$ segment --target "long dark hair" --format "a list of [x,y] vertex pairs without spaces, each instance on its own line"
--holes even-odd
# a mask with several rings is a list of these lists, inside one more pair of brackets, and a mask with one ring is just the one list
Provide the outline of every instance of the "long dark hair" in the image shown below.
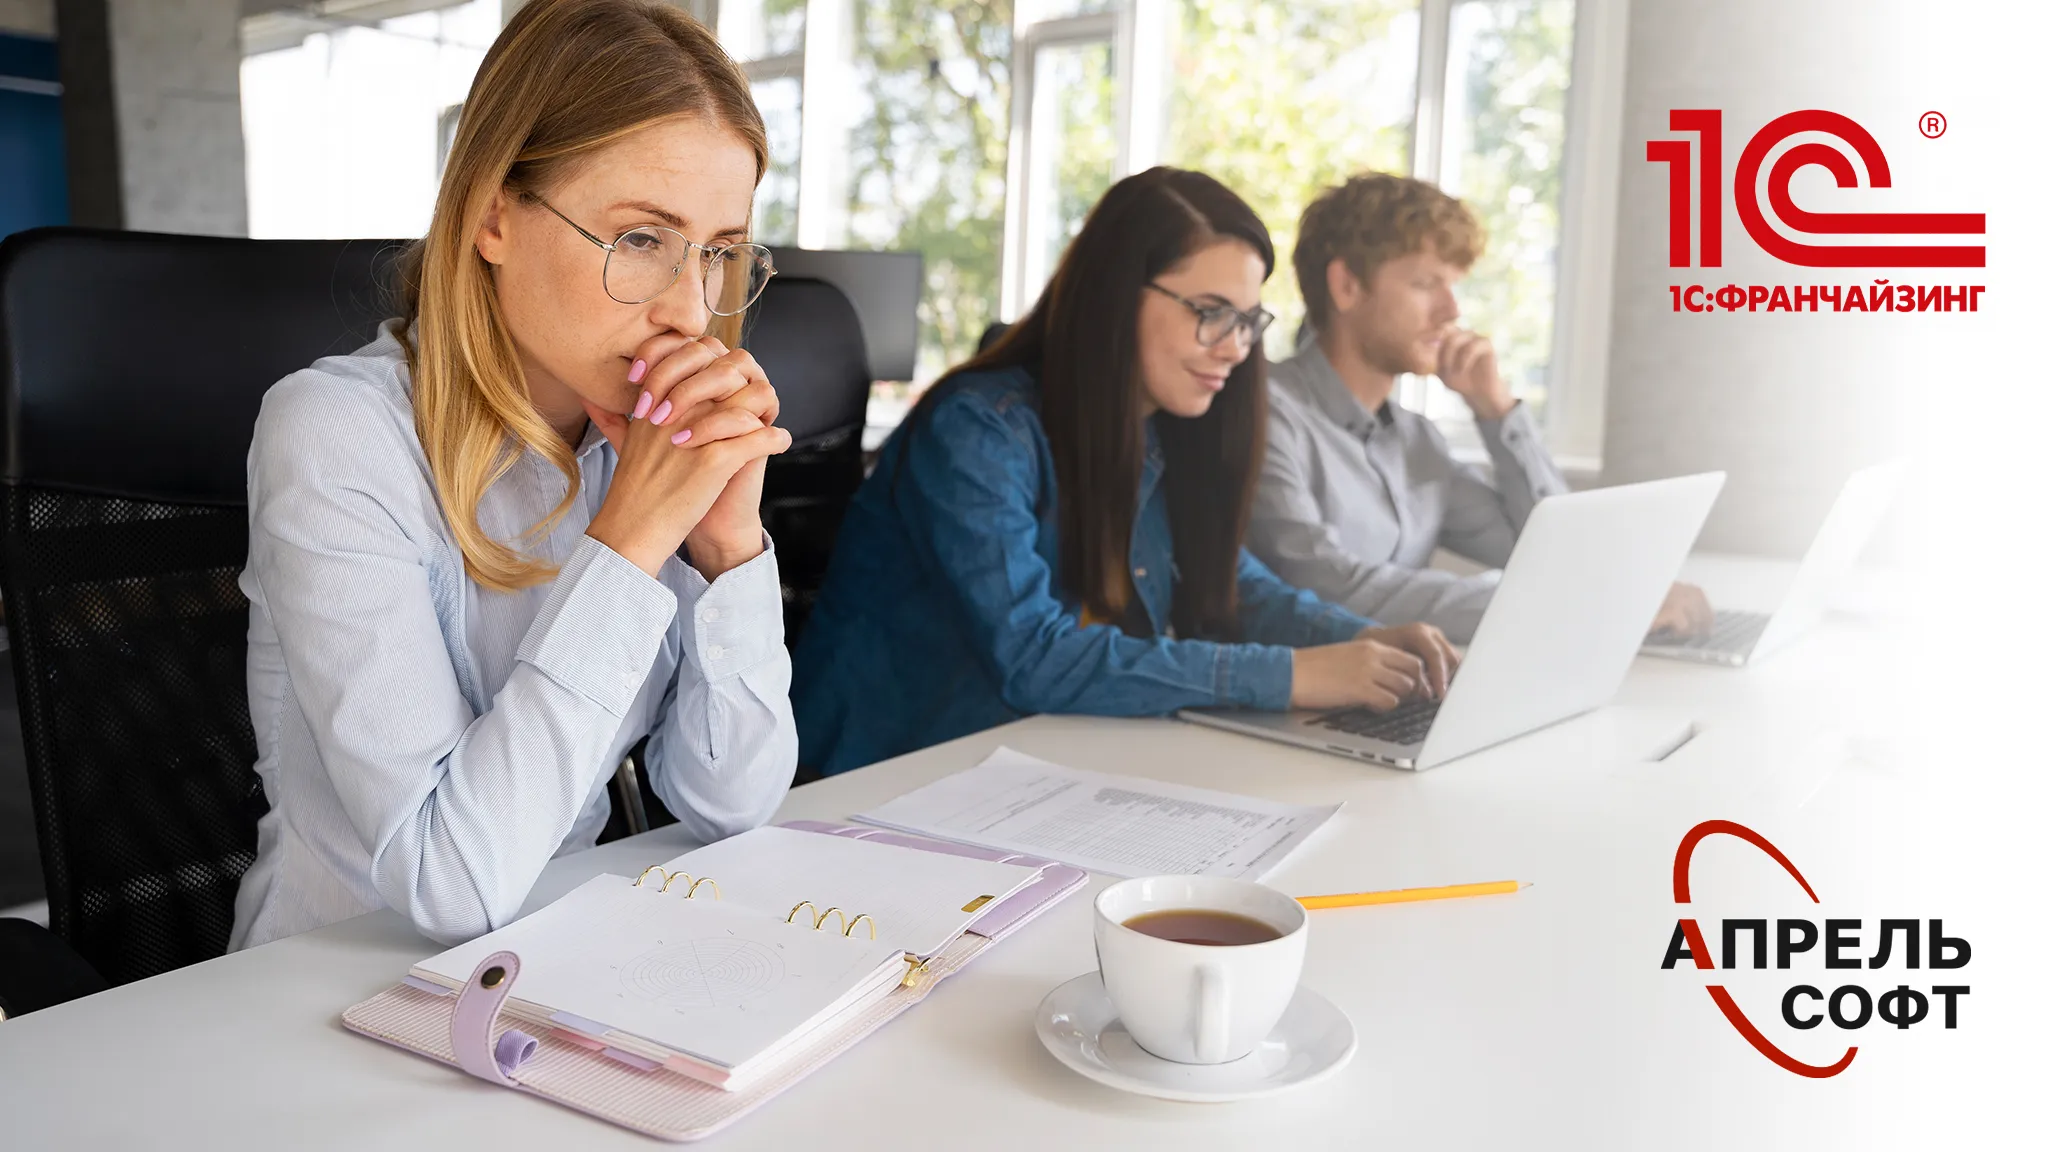
[[[1035,306],[991,347],[950,372],[940,383],[970,372],[1020,366],[1036,369],[1041,387],[1041,411],[1059,487],[1060,579],[1094,614],[1146,636],[1152,628],[1133,591],[1129,565],[1145,448],[1137,336],[1143,285],[1218,239],[1235,238],[1252,245],[1270,276],[1276,260],[1267,229],[1244,200],[1207,174],[1159,166],[1119,181],[1096,203]],[[1155,423],[1166,462],[1164,478],[1178,577],[1172,622],[1178,635],[1237,639],[1237,568],[1265,443],[1267,408],[1264,355],[1256,343],[1203,416],[1189,420],[1160,412]]]

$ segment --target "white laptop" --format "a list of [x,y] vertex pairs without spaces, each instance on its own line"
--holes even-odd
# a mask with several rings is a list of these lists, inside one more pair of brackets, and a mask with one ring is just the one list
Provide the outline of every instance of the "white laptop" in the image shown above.
[[1805,555],[1782,601],[1774,612],[1715,610],[1712,628],[1703,635],[1687,638],[1653,634],[1641,649],[1644,654],[1731,666],[1743,666],[1798,638],[1820,620],[1894,500],[1902,484],[1904,463],[1896,461],[1859,470],[1848,478]]
[[1426,769],[1598,707],[1614,695],[1723,484],[1725,474],[1717,472],[1550,497],[1539,503],[1526,524],[1456,677],[1441,701],[1418,701],[1380,714],[1360,707],[1321,713],[1202,709],[1181,711],[1186,720],[1396,767]]

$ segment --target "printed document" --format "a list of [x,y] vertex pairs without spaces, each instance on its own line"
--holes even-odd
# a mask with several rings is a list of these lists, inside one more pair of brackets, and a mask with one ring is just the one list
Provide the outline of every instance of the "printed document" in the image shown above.
[[979,765],[933,783],[854,818],[860,822],[963,843],[1042,856],[1109,875],[1197,874],[1256,880],[1278,865],[1341,807],[1296,805],[1143,779],[1071,769],[1001,747]]

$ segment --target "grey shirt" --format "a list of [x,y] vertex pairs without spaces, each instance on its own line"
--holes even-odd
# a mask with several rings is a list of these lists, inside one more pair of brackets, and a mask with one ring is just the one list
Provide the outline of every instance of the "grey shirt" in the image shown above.
[[1316,343],[1309,342],[1295,357],[1271,367],[1269,440],[1247,544],[1280,578],[1384,624],[1432,622],[1456,643],[1468,642],[1491,597],[1499,573],[1459,575],[1427,567],[1439,546],[1496,570],[1505,564],[1524,523],[1539,499],[1568,491],[1564,478],[1542,445],[1534,419],[1520,403],[1498,421],[1478,420],[1477,427],[1495,468],[1492,482],[1475,466],[1457,461],[1440,431],[1427,418],[1388,401],[1375,414],[1354,398]]

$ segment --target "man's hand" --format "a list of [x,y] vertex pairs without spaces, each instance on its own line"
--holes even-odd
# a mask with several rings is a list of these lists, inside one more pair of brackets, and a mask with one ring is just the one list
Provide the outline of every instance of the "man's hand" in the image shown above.
[[1473,332],[1460,329],[1446,335],[1438,348],[1437,374],[1445,386],[1465,400],[1476,418],[1486,420],[1500,420],[1513,408],[1516,402],[1499,373],[1496,356],[1489,340]]
[[1653,622],[1650,635],[1654,637],[1687,638],[1706,634],[1712,628],[1713,612],[1703,591],[1695,586],[1683,583],[1673,583]]

